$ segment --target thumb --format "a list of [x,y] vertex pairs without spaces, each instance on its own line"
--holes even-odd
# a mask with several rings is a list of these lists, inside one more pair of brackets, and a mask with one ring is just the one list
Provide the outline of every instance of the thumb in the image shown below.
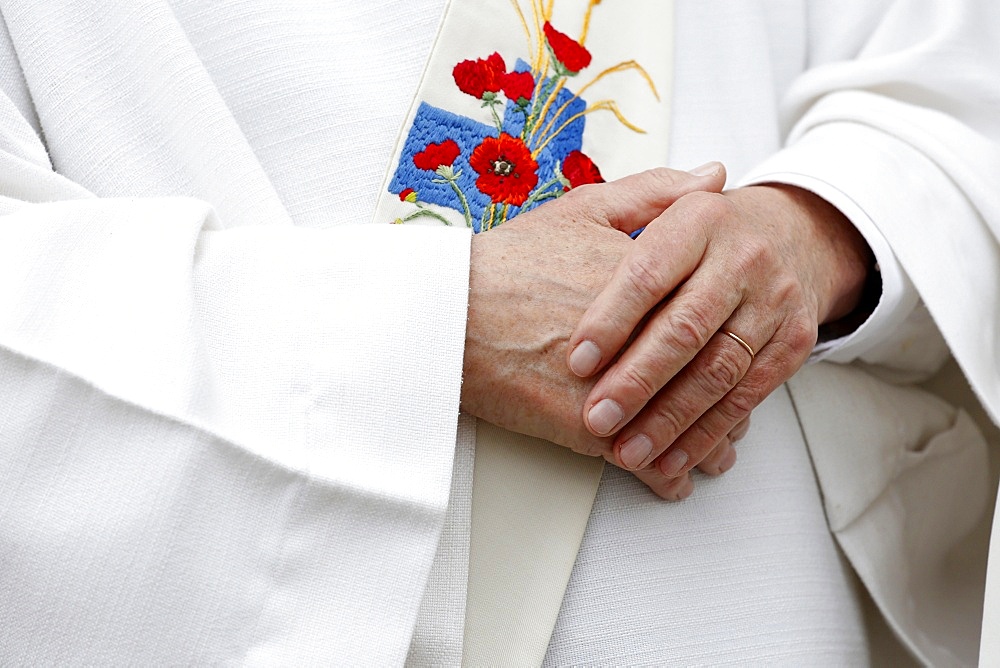
[[605,202],[608,206],[602,212],[608,224],[621,231],[630,234],[639,230],[661,214],[683,196],[698,191],[721,192],[725,185],[726,169],[722,163],[713,161],[688,171],[683,171],[666,168],[657,168],[628,176],[609,183]]

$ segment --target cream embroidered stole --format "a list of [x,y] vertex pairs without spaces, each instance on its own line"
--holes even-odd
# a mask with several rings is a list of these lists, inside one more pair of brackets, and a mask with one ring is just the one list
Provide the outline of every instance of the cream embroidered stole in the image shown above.
[[[665,163],[667,156],[673,49],[672,33],[673,5],[669,1],[622,2],[531,0],[453,0],[448,6],[416,98],[400,138],[374,222],[467,226],[480,233],[562,194],[566,189],[603,178],[612,179]],[[603,460],[583,457],[547,442],[517,434],[480,422],[477,428],[464,663],[541,663],[549,640],[603,470]]]

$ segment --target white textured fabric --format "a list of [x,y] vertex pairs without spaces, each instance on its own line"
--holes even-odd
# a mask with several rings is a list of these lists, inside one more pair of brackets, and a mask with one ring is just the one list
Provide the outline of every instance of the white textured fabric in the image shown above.
[[975,666],[978,651],[987,543],[968,538],[980,523],[992,483],[986,446],[969,415],[931,394],[915,388],[889,385],[871,376],[841,365],[819,364],[804,369],[788,383],[822,489],[828,523],[845,553],[892,627],[923,664],[935,666]]
[[[3,301],[5,415],[2,421],[4,474],[4,603],[0,608],[8,652],[31,662],[58,662],[65,651],[78,662],[272,661],[313,658],[400,661],[405,655],[417,609],[443,521],[455,434],[454,414],[427,419],[441,405],[457,408],[457,393],[428,391],[425,379],[439,372],[442,357],[423,360],[394,341],[372,358],[363,356],[373,341],[354,340],[337,303],[371,326],[365,336],[377,341],[399,318],[421,320],[423,307],[389,287],[414,278],[408,258],[419,236],[383,227],[374,238],[399,269],[381,272],[384,280],[355,285],[356,304],[344,299],[338,288],[366,267],[337,249],[363,242],[359,229],[335,235],[305,229],[294,235],[273,226],[204,234],[197,240],[202,205],[188,204],[190,224],[183,224],[184,207],[164,202],[108,204],[41,205],[7,219],[3,228],[3,281],[44,302],[14,298]],[[340,396],[343,383],[358,387],[359,358],[376,365],[364,375],[394,378],[391,386]],[[439,278],[451,233],[445,231],[422,255]],[[464,298],[435,295],[443,317],[462,317]],[[392,424],[383,424],[389,398],[393,404],[432,412],[400,414]],[[413,325],[423,341],[434,339],[461,347],[461,340]],[[384,438],[406,442],[391,462],[384,462]],[[96,267],[110,281],[87,280],[86,267]],[[129,252],[117,252],[110,240],[128,244]],[[25,618],[26,611],[44,611],[44,618]],[[456,235],[455,253],[468,246]],[[369,314],[372,302],[387,310]],[[36,271],[42,265],[64,271]]]
[[580,546],[603,471],[603,460],[584,457],[539,439],[526,437],[481,421],[477,432],[475,481],[463,665],[538,665],[544,658]]
[[458,438],[447,517],[422,600],[407,660],[407,665],[420,666],[460,665],[464,655],[463,639],[466,616],[467,587],[469,580],[472,498],[470,494],[475,456],[473,449],[476,438],[476,419],[462,414],[459,419]]
[[869,657],[864,625],[853,576],[826,525],[822,503],[797,419],[786,391],[781,388],[756,411],[750,432],[739,445],[740,463],[722,479],[699,481],[696,503],[663,504],[629,474],[607,467],[546,659],[546,665],[612,665],[624,661],[631,665],[800,665],[823,666],[863,665]]
[[446,0],[373,0],[359,3],[340,0],[241,0],[223,3],[203,0],[169,0],[169,5],[187,38],[291,216],[297,225],[322,227],[369,222],[398,135],[428,57]]
[[[462,231],[354,225],[315,230],[292,226],[326,211],[328,224],[340,221],[330,192],[289,193],[314,163],[327,164],[326,146],[315,136],[301,137],[300,116],[325,112],[294,92],[317,86],[316,71],[273,55],[272,46],[334,61],[336,55],[308,40],[317,18],[304,12],[281,42],[252,39],[240,17],[247,4],[205,6],[234,13],[213,33],[233,60],[208,72],[168,3],[151,0],[114,7],[94,2],[3,2],[3,17],[18,55],[5,44],[0,123],[4,216],[0,224],[0,344],[4,396],[0,430],[0,623],[4,660],[30,664],[323,663],[401,663],[405,658],[445,516],[455,446],[467,287],[468,235]],[[282,84],[252,76],[243,59],[277,62]],[[262,103],[241,123],[232,114],[238,103]],[[286,156],[262,168],[266,147]],[[41,124],[55,176],[35,125]],[[280,116],[292,120],[283,127],[265,123]]]
[[[462,231],[353,226],[369,220],[392,145],[419,77],[440,3],[243,0],[224,3],[187,1],[3,0],[0,62],[0,251],[0,623],[2,656],[24,663],[385,663],[450,661],[455,644],[436,654],[408,646],[423,601],[430,612],[456,597],[457,585],[435,602],[422,596],[428,583],[462,578],[461,558],[432,574],[431,561],[442,546],[461,542],[461,519],[440,542],[453,466],[469,241]],[[721,158],[737,180],[778,151],[812,103],[837,91],[865,88],[868,93],[826,99],[798,126],[788,159],[770,178],[810,177],[853,199],[896,254],[909,221],[898,170],[850,173],[852,151],[868,146],[849,126],[859,118],[933,160],[924,187],[959,201],[955,225],[978,225],[990,206],[989,169],[967,170],[961,150],[933,152],[922,136],[974,150],[975,165],[991,167],[989,136],[996,136],[996,67],[981,58],[997,11],[988,0],[733,3],[679,0],[671,164],[682,168]],[[948,340],[957,353],[981,343],[990,361],[966,367],[986,403],[995,408],[996,287],[1000,281],[976,272],[976,263],[954,262],[957,284],[987,300],[982,323],[934,301],[937,323],[957,322]],[[624,477],[610,473],[594,525],[645,535],[664,526],[659,512],[623,513],[620,508],[666,508],[664,517],[699,517],[698,500],[677,507],[647,504]],[[814,586],[841,603],[846,627],[829,635],[831,656],[858,656],[846,632],[854,623],[850,584],[826,545],[796,545],[798,532],[774,543],[788,555],[816,547]],[[861,356],[915,303],[905,280],[851,349]],[[759,588],[764,603],[796,606],[802,638],[787,639],[793,655],[833,613],[807,598],[781,599]],[[580,562],[597,579],[645,576],[619,567],[613,546],[594,531]],[[572,587],[554,650],[569,658],[584,620],[574,613],[591,583]],[[913,237],[908,257],[965,259],[964,249]],[[816,174],[820,124],[839,136],[821,143],[844,148],[829,174]],[[737,472],[702,489],[752,495],[760,483]],[[989,272],[999,254],[986,233],[972,250]],[[454,629],[418,624],[417,638],[453,642]],[[815,482],[800,480],[788,493],[814,509]],[[759,648],[749,630],[727,647],[731,658]],[[704,611],[731,600],[731,591],[705,586]],[[813,536],[818,515],[807,510],[785,518]],[[792,465],[761,442],[762,468]],[[765,414],[755,433],[794,433]],[[666,657],[673,646],[648,637],[647,656]],[[680,590],[676,578],[663,577],[650,597]],[[899,111],[922,105],[940,110],[899,120]]]
[[[979,355],[972,373],[992,379],[981,382],[980,398],[995,403],[997,296],[991,267],[998,257],[996,241],[983,237],[977,211],[999,215],[996,199],[979,192],[993,174],[997,132],[986,100],[997,100],[997,68],[981,58],[992,50],[973,26],[998,26],[993,5],[977,1],[930,8],[921,3],[773,3],[757,7],[677,0],[676,69],[670,163],[682,168],[714,159],[724,160],[736,182],[780,181],[811,188],[843,208],[878,251],[886,289],[878,310],[862,329],[825,352],[841,362],[859,358],[890,369],[895,378],[924,376],[944,359],[941,339],[904,271],[886,250],[908,247],[964,276],[949,283],[929,263],[922,266],[921,278],[952,294],[956,285],[974,286],[952,301],[947,315],[936,320],[941,328],[965,322],[964,337],[978,339],[978,345],[952,343],[955,353]],[[957,587],[930,605],[956,613],[949,623],[966,627],[958,634],[913,609],[946,594],[938,589],[946,578],[888,577],[894,568],[911,573],[943,572],[942,553],[978,516],[987,492],[982,479],[983,441],[972,431],[931,424],[919,408],[902,417],[923,428],[923,438],[877,442],[882,457],[899,464],[877,479],[858,476],[859,460],[846,445],[865,446],[851,434],[860,425],[878,426],[878,391],[867,387],[863,396],[869,411],[842,416],[813,440],[825,456],[824,494],[840,502],[854,494],[858,525],[849,537],[851,556],[875,585],[881,609],[924,661],[973,662],[978,621],[970,589]],[[588,574],[571,580],[567,606],[556,627],[560,662],[583,661],[591,649],[584,624],[585,588],[609,579],[622,583],[619,546],[595,530],[587,538],[577,566]],[[931,462],[943,446],[928,447],[923,460],[907,450],[943,443],[953,448],[954,484],[914,489],[911,481],[934,469]],[[752,662],[763,641],[731,636],[724,626],[714,638],[718,661]],[[906,532],[920,530],[900,518],[927,513],[928,517],[953,516],[955,532],[944,532],[924,548]],[[601,490],[595,510],[644,535],[659,519],[615,513],[617,498]],[[829,383],[808,399],[816,412],[851,403],[855,386]],[[807,121],[798,122],[816,97],[850,88],[872,88],[874,93],[830,102]],[[740,449],[741,463],[717,487],[736,496],[742,491],[737,479],[752,446],[773,450],[774,445],[748,441]],[[655,658],[658,639],[663,660],[673,655],[672,634],[646,639],[640,650]],[[959,114],[982,134],[974,136],[945,114],[918,111],[920,102]],[[729,602],[728,593],[706,586],[700,609]],[[959,168],[959,156],[942,150],[950,143],[964,147],[977,176]],[[893,514],[883,505],[864,510],[883,487],[895,505]],[[762,452],[776,476],[783,476],[786,458]],[[962,585],[981,580],[981,550]],[[882,81],[923,82],[928,88],[948,93],[918,94],[920,84],[883,85]],[[666,575],[660,582],[664,598],[681,584]],[[949,221],[935,227],[936,242],[928,244],[925,229],[935,221]],[[817,580],[831,577],[822,560],[815,560]],[[797,538],[786,536],[782,546],[794,551]],[[742,575],[751,581],[755,575],[752,562]],[[619,656],[631,655],[632,646],[621,644]],[[684,514],[667,507],[663,517]],[[640,631],[633,627],[622,637],[633,638]],[[799,124],[792,142],[784,135]],[[687,625],[683,612],[672,623]],[[952,81],[955,70],[968,75]],[[948,174],[961,174],[957,184]]]

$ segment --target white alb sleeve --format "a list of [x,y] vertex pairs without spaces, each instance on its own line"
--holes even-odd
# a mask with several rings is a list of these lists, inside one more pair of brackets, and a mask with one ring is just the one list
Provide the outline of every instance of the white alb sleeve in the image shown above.
[[[319,230],[295,228],[253,181],[253,164],[206,148],[202,140],[232,147],[219,121],[203,135],[186,122],[176,144],[221,164],[202,172],[234,196],[216,202],[180,197],[101,198],[55,172],[9,52],[0,62],[0,152],[0,554],[0,663],[189,664],[400,664],[404,661],[445,516],[457,429],[466,315],[470,237],[466,230],[362,225]],[[98,162],[84,167],[100,171],[99,144],[78,138]],[[161,172],[169,178],[183,170],[165,163]],[[177,109],[203,109],[196,100]]]
[[[969,257],[988,251],[978,246],[971,256],[961,241],[979,237],[989,200],[979,197],[979,178],[968,178],[995,160],[1000,127],[994,107],[1000,97],[1000,54],[995,47],[998,12],[995,3],[976,1],[947,3],[919,0],[892,2],[836,2],[820,0],[808,3],[808,66],[780,100],[787,147],[754,169],[742,183],[781,182],[811,190],[839,208],[869,242],[881,271],[883,296],[868,320],[848,336],[821,344],[815,357],[844,362],[860,359],[912,377],[931,373],[948,356],[941,334],[941,315],[922,306],[934,276],[913,276],[905,269],[914,255],[937,257],[940,263],[958,267],[968,264]],[[955,294],[955,306],[967,300],[965,295]],[[940,244],[943,232],[955,239]],[[960,343],[952,337],[948,342],[953,350]]]

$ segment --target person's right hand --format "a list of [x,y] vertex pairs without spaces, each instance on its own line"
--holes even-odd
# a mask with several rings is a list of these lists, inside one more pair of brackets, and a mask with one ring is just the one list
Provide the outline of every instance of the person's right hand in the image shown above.
[[[652,220],[682,196],[693,191],[721,191],[726,175],[722,167],[705,177],[668,169],[655,169],[605,184],[584,186],[473,239],[469,307],[462,393],[462,410],[510,430],[543,438],[590,456],[603,456],[614,464],[610,439],[592,435],[580,419],[582,405],[596,380],[577,377],[565,367],[568,339],[576,323],[606,284],[632,241],[618,229],[633,228]],[[690,493],[690,479],[657,477],[654,472],[642,472],[639,477],[663,498],[682,498]],[[721,448],[718,455],[706,459],[705,471],[718,474],[730,465],[728,452]]]
[[753,409],[799,369],[815,346],[819,325],[865,314],[857,309],[874,266],[874,257],[862,235],[840,211],[815,194],[789,185],[754,185],[720,194],[697,193],[684,197],[646,227],[600,297],[591,306],[570,340],[574,350],[566,365],[584,378],[602,374],[584,407],[583,417],[595,435],[615,435],[616,463],[629,470],[659,469],[657,476],[680,478],[728,440]]

